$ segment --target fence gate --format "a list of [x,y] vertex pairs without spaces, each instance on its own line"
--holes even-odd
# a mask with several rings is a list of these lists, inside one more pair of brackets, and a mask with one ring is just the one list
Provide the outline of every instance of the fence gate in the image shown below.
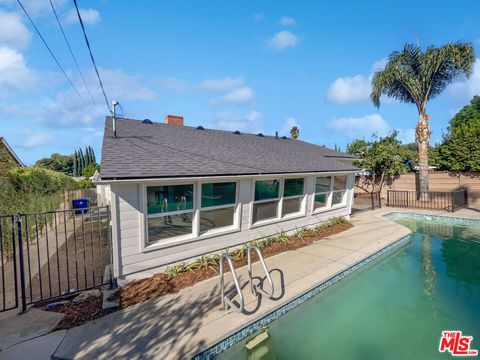
[[66,295],[108,284],[112,287],[113,281],[111,271],[111,247],[110,208],[106,206],[89,208],[33,213],[22,213],[14,215],[0,216],[0,247],[1,285],[0,312],[20,307],[22,311],[26,310],[27,305],[39,303]]

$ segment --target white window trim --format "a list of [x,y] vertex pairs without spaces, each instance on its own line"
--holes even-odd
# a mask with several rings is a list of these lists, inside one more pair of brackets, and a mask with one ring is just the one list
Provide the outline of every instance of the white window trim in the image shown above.
[[[334,175],[326,175],[322,176],[315,176],[314,181],[314,189],[312,201],[312,214],[316,214],[324,212],[331,210],[332,193],[333,181]],[[330,181],[329,190],[320,192],[316,192],[316,186],[317,178],[328,178],[326,177],[330,177]],[[326,203],[325,205],[321,207],[315,208],[315,197],[316,195],[320,195],[322,194],[326,194],[327,196]]]
[[[211,236],[222,234],[229,232],[236,231],[240,230],[240,215],[241,207],[239,201],[239,181],[218,179],[217,181],[210,181],[206,180],[199,183],[198,192],[198,225],[196,228],[198,231],[197,237],[201,239]],[[235,183],[235,203],[231,204],[222,205],[207,207],[202,207],[201,203],[202,185],[212,183],[227,183],[231,182]],[[206,231],[202,234],[200,234],[200,212],[203,210],[207,211],[211,210],[224,209],[227,208],[234,208],[233,223],[231,226],[226,226]]]
[[[348,175],[333,175],[332,177],[331,190],[331,195],[332,199],[331,206],[332,209],[342,208],[346,206],[347,204],[347,199],[348,185],[349,179]],[[345,186],[343,189],[339,189],[335,190],[333,189],[335,176],[345,176]],[[333,205],[333,193],[337,193],[335,192],[343,192],[342,200],[340,203]]]
[[[141,252],[146,252],[153,251],[185,243],[206,239],[214,236],[232,233],[240,231],[241,205],[239,202],[239,181],[232,179],[226,179],[195,181],[185,181],[177,182],[175,181],[143,184],[140,187],[140,207],[142,211],[140,215],[141,247]],[[213,182],[236,182],[236,198],[235,204],[231,205],[219,206],[204,208],[209,210],[211,209],[234,206],[234,225],[211,230],[199,235],[200,227],[201,193],[201,185],[204,183],[211,183]],[[147,213],[147,187],[175,185],[187,185],[193,183],[193,209],[177,211],[168,213],[150,214]],[[148,242],[148,218],[162,217],[170,215],[175,215],[192,212],[192,232],[189,234],[167,238],[152,242]]]
[[[249,222],[250,228],[255,228],[270,224],[298,218],[306,216],[306,184],[307,180],[306,177],[295,175],[296,176],[260,178],[253,178],[251,187],[252,191],[252,195],[250,205],[250,211]],[[265,200],[255,200],[255,185],[256,181],[268,181],[271,180],[279,180],[279,197]],[[277,212],[276,217],[262,220],[254,223],[253,218],[254,205],[269,202],[273,202],[278,200]],[[300,178],[304,179],[303,195],[299,195],[286,197],[283,196],[284,191],[285,179],[297,179]],[[300,211],[282,216],[283,208],[283,199],[292,199],[294,198],[302,198],[301,207]]]

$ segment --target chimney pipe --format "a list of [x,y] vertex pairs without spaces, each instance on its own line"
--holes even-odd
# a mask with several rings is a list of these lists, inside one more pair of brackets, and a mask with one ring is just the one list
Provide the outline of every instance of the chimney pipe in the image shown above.
[[278,131],[276,131],[275,134],[275,138],[279,139],[278,138]]
[[116,106],[118,106],[118,101],[114,100],[112,102],[112,112],[113,116],[112,121],[113,132],[114,138],[117,138],[116,125]]

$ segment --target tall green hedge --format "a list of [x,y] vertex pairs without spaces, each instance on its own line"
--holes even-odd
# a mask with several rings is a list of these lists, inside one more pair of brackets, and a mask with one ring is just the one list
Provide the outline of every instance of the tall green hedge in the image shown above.
[[22,212],[36,212],[56,210],[63,199],[63,191],[75,189],[78,187],[77,183],[70,177],[61,173],[46,169],[37,167],[21,167],[10,170],[7,178],[0,181],[0,214],[4,215]]

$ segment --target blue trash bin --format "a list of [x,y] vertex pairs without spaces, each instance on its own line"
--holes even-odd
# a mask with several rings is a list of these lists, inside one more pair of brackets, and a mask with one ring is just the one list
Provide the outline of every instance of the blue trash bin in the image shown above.
[[89,201],[88,199],[84,198],[79,198],[81,199],[76,199],[72,200],[72,204],[74,209],[78,209],[79,210],[75,210],[75,214],[84,214],[88,213]]

